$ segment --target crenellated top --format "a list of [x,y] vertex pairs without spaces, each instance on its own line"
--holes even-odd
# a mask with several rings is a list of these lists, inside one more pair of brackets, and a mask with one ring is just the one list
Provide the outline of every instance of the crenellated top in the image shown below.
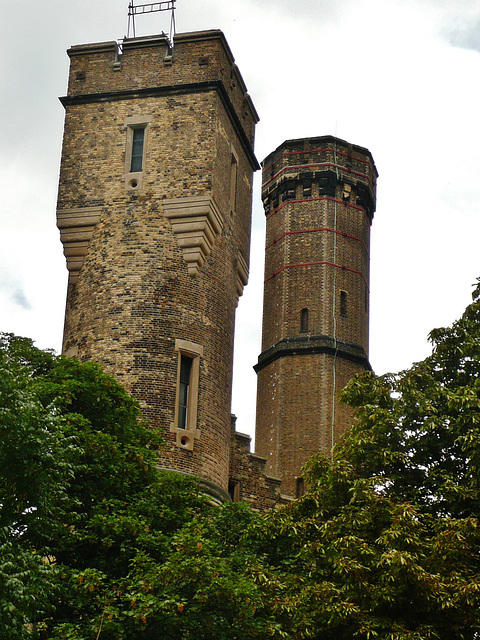
[[307,139],[290,140],[283,143],[262,162],[262,198],[267,216],[288,200],[308,199],[314,197],[324,197],[339,198],[364,210],[371,224],[376,204],[376,181],[378,174],[371,154],[367,149],[350,144],[331,135]]

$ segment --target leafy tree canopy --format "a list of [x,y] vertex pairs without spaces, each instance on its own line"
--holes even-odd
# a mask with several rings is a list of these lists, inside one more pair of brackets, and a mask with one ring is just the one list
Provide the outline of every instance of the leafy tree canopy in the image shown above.
[[259,516],[242,503],[211,508],[190,480],[158,472],[155,466],[156,442],[141,420],[137,404],[95,364],[83,364],[34,349],[30,342],[5,335],[0,345],[0,433],[3,444],[0,454],[0,617],[0,638],[38,637],[76,640],[151,639],[174,640],[245,639],[475,640],[480,634],[480,552],[479,517],[480,395],[480,299],[476,289],[473,303],[452,327],[431,332],[432,356],[397,375],[375,376],[369,372],[350,381],[343,398],[356,410],[356,421],[329,460],[319,455],[307,465],[307,494],[287,507]]
[[432,356],[397,375],[376,376],[368,372],[352,380],[344,392],[344,399],[356,409],[356,421],[329,461],[320,456],[309,463],[307,471],[310,486],[306,496],[287,509],[266,515],[255,527],[250,539],[283,584],[283,597],[272,604],[290,637],[323,639],[379,638],[387,640],[472,639],[480,635],[480,533],[478,523],[480,500],[478,467],[480,462],[480,290],[476,289],[473,302],[453,327],[431,331]]
[[[125,580],[141,558],[160,564],[169,552],[169,542],[174,532],[201,510],[208,508],[193,482],[159,472],[156,467],[158,440],[141,419],[138,405],[115,380],[94,363],[83,363],[38,350],[26,339],[4,334],[0,340],[0,553],[0,635],[1,639],[29,637],[90,638],[97,634],[108,607],[106,593]],[[127,611],[116,612],[117,618],[125,614],[133,627],[139,622],[130,606]],[[135,590],[133,581],[129,588]]]

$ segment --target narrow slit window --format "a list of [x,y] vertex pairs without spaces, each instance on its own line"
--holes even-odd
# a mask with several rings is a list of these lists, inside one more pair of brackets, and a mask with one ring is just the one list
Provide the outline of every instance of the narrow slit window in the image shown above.
[[238,162],[236,156],[232,152],[231,156],[230,179],[230,208],[233,213],[236,209],[237,189],[237,184]]
[[301,477],[297,477],[296,480],[296,498],[300,498],[305,495],[305,486],[304,479]]
[[231,498],[233,502],[239,502],[240,500],[240,482],[234,480],[230,480],[229,485],[229,493]]
[[131,157],[130,172],[141,172],[143,169],[143,157],[144,153],[145,131],[145,127],[133,129],[132,136],[132,148]]
[[181,357],[180,370],[179,393],[178,422],[178,428],[187,429],[188,425],[188,413],[189,395],[190,379],[193,361],[191,357],[182,354]]
[[307,308],[305,308],[301,310],[300,319],[300,331],[303,332],[308,332],[309,328],[309,312]]
[[347,305],[347,292],[341,290],[340,295],[340,316],[344,318],[346,318],[348,314]]

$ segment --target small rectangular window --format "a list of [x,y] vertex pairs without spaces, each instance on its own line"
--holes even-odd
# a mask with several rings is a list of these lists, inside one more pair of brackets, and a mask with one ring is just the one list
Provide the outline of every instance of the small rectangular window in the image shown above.
[[124,120],[124,124],[126,132],[125,167],[124,173],[125,187],[127,191],[142,191],[146,160],[146,155],[148,143],[148,130],[151,125],[153,119],[153,115],[141,114],[127,116]]
[[341,291],[340,294],[340,316],[344,318],[346,318],[348,314],[347,305],[347,294],[345,291]]
[[131,160],[130,167],[130,172],[141,172],[143,169],[143,155],[144,151],[145,131],[145,127],[133,129],[132,142]]
[[234,480],[230,480],[229,483],[229,487],[228,491],[233,502],[239,502],[240,500],[240,490],[241,486],[239,481]]
[[238,165],[238,161],[236,155],[232,152],[231,156],[230,177],[230,208],[233,213],[236,209],[237,191],[237,183]]
[[305,308],[301,310],[300,319],[300,331],[303,332],[308,332],[309,330],[309,312],[307,308]]
[[304,479],[301,477],[297,477],[296,480],[296,498],[300,498],[305,495],[305,486]]

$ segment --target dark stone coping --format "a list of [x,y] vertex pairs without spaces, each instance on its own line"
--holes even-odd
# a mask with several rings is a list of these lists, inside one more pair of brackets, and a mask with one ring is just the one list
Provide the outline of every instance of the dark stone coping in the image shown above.
[[223,82],[219,80],[194,83],[150,87],[139,89],[127,89],[119,91],[103,92],[60,97],[60,101],[64,107],[76,105],[115,101],[158,96],[180,95],[213,91],[217,91],[230,119],[253,170],[259,170],[260,166],[256,157],[249,139],[245,132]]
[[367,355],[362,347],[338,340],[323,335],[317,336],[311,336],[310,335],[283,339],[259,355],[258,362],[253,368],[257,373],[276,360],[283,357],[323,353],[335,356],[339,358],[357,363],[363,365],[367,371],[372,369]]
[[242,440],[246,440],[247,442],[251,442],[252,438],[249,434],[242,433],[235,430],[234,432],[235,438]]

